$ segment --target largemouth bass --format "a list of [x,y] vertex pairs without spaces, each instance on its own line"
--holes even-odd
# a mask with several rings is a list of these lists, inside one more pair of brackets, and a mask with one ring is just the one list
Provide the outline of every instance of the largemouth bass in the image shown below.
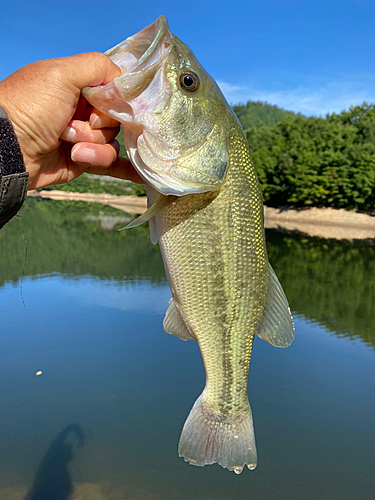
[[189,48],[170,32],[166,19],[162,15],[157,21],[105,53],[122,69],[122,76],[104,86],[84,89],[83,94],[92,105],[122,123],[125,145],[132,163],[146,183],[149,208],[134,225],[149,220],[152,243],[159,242],[172,295],[163,325],[166,331],[184,340],[193,339],[198,342],[206,372],[206,384],[203,392],[195,403],[184,425],[179,442],[179,454],[189,463],[200,466],[217,463],[237,473],[246,465],[251,469],[256,468],[257,458],[252,415],[247,394],[248,372],[255,333],[276,347],[287,347],[294,338],[293,324],[286,297],[268,261],[264,236],[262,196],[246,138],[237,119],[215,82],[200,65]]

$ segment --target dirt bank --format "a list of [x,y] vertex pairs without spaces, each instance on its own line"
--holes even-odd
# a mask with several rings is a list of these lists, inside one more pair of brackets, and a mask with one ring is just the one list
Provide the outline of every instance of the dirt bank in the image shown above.
[[371,215],[342,209],[322,208],[313,208],[298,210],[286,208],[275,209],[275,208],[264,207],[265,225],[268,228],[275,228],[301,232],[310,235],[324,238],[345,239],[369,239],[375,238],[375,217]]
[[[265,227],[301,232],[311,236],[339,239],[364,239],[375,238],[375,217],[368,214],[341,209],[321,208],[314,208],[297,210],[288,208],[274,208],[264,207]],[[147,202],[145,197],[129,196],[120,196],[105,194],[81,193],[56,190],[50,191],[35,191],[29,191],[28,196],[46,198],[56,200],[85,201],[106,204],[130,214],[141,214],[146,210]]]
[[100,203],[111,206],[130,214],[141,214],[147,209],[147,201],[146,197],[130,196],[120,196],[108,194],[82,193],[57,190],[45,190],[43,191],[33,190],[28,192],[28,196],[33,197],[38,197],[55,200],[79,201]]

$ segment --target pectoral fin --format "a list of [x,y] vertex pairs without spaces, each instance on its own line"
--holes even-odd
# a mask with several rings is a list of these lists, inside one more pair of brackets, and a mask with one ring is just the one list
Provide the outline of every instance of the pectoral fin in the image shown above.
[[268,342],[275,347],[288,347],[294,339],[294,327],[292,318],[287,299],[275,273],[269,264],[269,270],[268,293],[263,317],[255,332],[260,338]]
[[171,204],[176,198],[176,196],[164,196],[162,195],[156,202],[141,215],[126,226],[118,230],[120,231],[124,229],[130,229],[139,226],[148,221],[156,215],[163,209],[167,206]]
[[183,320],[174,303],[173,299],[171,299],[170,304],[166,313],[163,323],[164,330],[168,333],[176,336],[185,341],[190,339],[196,340],[196,339],[187,328]]
[[[158,242],[160,236],[159,231],[158,223],[157,222],[156,217],[152,217],[149,221],[149,226],[151,243],[154,245]],[[146,184],[147,202],[147,206],[150,207],[157,201],[161,194],[155,190],[152,186]]]

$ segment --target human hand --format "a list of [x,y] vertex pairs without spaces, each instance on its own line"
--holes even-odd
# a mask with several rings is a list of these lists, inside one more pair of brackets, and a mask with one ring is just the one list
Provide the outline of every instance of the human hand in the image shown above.
[[115,138],[119,130],[119,123],[91,107],[81,95],[81,89],[86,86],[104,85],[121,75],[121,69],[102,53],[86,53],[70,57],[41,61],[25,66],[0,82],[0,106],[4,108],[12,123],[20,145],[29,177],[28,189],[34,189],[49,185],[69,182],[85,172],[112,176],[137,182],[143,182],[128,160],[118,157],[119,146]]

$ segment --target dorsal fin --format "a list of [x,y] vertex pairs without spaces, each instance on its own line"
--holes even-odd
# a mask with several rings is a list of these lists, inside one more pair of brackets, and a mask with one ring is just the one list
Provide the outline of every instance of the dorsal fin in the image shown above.
[[286,296],[270,264],[269,269],[268,289],[266,303],[263,316],[255,332],[261,338],[276,347],[288,347],[294,339],[294,328],[293,321]]

